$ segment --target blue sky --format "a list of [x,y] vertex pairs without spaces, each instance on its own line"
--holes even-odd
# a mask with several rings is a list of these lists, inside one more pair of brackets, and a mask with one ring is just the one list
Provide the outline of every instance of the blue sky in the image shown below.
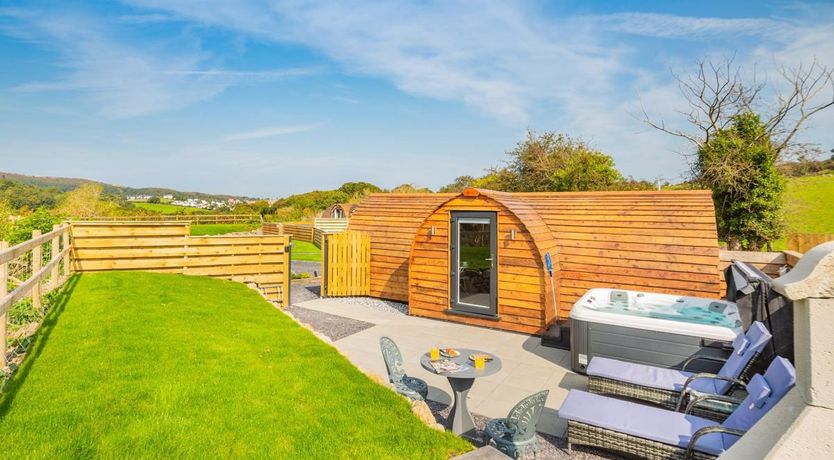
[[[335,188],[344,181],[366,180],[387,188],[407,182],[436,188],[463,174],[478,175],[488,166],[499,164],[527,129],[558,131],[582,138],[613,156],[622,172],[639,178],[677,180],[685,173],[687,146],[640,123],[641,107],[674,126],[684,126],[676,111],[685,108],[669,71],[684,73],[699,59],[734,55],[736,61],[778,87],[775,68],[814,60],[834,67],[834,5],[830,3],[758,2],[522,2],[390,1],[377,2],[130,0],[122,2],[0,2],[0,170],[27,174],[81,177],[132,186],[164,186],[178,189],[272,197],[315,189]],[[816,118],[799,139],[834,149],[834,109]]]

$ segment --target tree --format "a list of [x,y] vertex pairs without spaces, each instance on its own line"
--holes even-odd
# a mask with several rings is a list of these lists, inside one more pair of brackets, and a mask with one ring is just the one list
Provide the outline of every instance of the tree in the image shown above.
[[698,149],[696,165],[697,184],[712,190],[715,204],[719,238],[727,242],[729,249],[759,250],[767,243],[780,236],[782,231],[781,210],[784,179],[776,167],[776,148],[767,134],[767,125],[755,114],[748,112],[734,116],[726,127],[716,131],[705,145]]
[[462,176],[459,176],[451,183],[442,187],[438,191],[441,193],[446,193],[461,192],[467,188],[472,187],[476,180],[474,177],[466,175]]
[[505,167],[490,170],[489,179],[499,190],[522,192],[601,190],[615,189],[623,180],[611,157],[590,147],[583,141],[573,139],[565,135],[548,132],[538,135],[532,131],[528,131],[526,139],[518,143],[515,149],[507,153],[512,158]]
[[390,193],[432,193],[431,189],[413,184],[407,184],[402,184],[397,186],[390,190]]
[[581,150],[568,157],[562,168],[554,173],[552,179],[555,189],[562,191],[589,191],[610,190],[615,188],[625,180],[616,168],[612,157],[599,153],[586,150]]
[[157,196],[152,196],[146,201],[149,203],[156,204],[161,203],[161,199]]
[[[729,127],[737,116],[750,112],[764,114],[761,135],[770,138],[777,162],[808,153],[810,146],[796,142],[796,137],[805,123],[818,113],[834,105],[834,71],[814,61],[809,65],[800,64],[797,68],[779,67],[778,72],[787,90],[780,90],[777,84],[770,88],[756,80],[755,72],[746,82],[743,67],[735,64],[732,57],[718,62],[700,61],[694,74],[684,76],[673,74],[681,93],[689,105],[689,110],[682,113],[691,129],[685,130],[671,128],[663,120],[655,121],[643,109],[644,121],[650,126],[668,134],[688,140],[698,149],[704,147],[721,131]],[[774,94],[773,102],[766,101],[768,94]]]
[[367,182],[348,182],[343,184],[338,190],[346,194],[347,196],[352,197],[358,194],[378,193],[382,191],[382,189],[375,185]]

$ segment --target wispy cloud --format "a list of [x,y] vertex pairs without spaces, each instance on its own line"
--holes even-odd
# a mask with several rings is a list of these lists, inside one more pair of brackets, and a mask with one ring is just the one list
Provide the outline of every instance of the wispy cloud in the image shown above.
[[621,60],[622,48],[601,43],[585,25],[558,19],[542,20],[536,8],[513,3],[429,2],[406,1],[377,3],[351,2],[244,1],[218,4],[206,9],[193,0],[136,0],[134,5],[154,8],[184,19],[233,31],[263,40],[285,43],[299,43],[320,51],[341,65],[346,72],[387,78],[406,93],[444,100],[461,100],[478,111],[502,120],[519,123],[527,122],[531,108],[539,102],[557,103],[578,93],[591,93],[608,90],[613,77],[623,69]]
[[766,18],[728,18],[683,16],[667,14],[649,13],[618,13],[614,14],[589,16],[577,18],[603,30],[662,38],[683,38],[695,40],[708,36],[723,35],[767,35],[772,37],[776,34],[780,34],[793,28],[792,24],[786,21]]
[[55,51],[60,55],[58,77],[50,81],[35,81],[16,86],[13,90],[23,92],[74,92],[106,117],[117,118],[139,116],[183,107],[212,98],[229,87],[242,83],[265,81],[313,74],[320,70],[311,68],[246,71],[211,68],[211,56],[197,45],[175,47],[145,40],[131,40],[122,33],[109,27],[107,21],[78,12],[64,12],[57,14],[47,11],[0,9],[0,16],[15,19],[15,27],[6,27],[2,31],[21,40],[32,42]]
[[229,135],[225,139],[228,141],[235,141],[259,139],[279,136],[309,131],[316,129],[324,125],[321,123],[315,123],[313,124],[306,124],[286,126],[281,126],[269,127],[256,130],[237,133]]

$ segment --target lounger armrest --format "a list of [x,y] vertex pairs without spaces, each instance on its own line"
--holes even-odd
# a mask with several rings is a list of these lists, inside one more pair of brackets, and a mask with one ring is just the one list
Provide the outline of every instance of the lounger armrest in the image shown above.
[[700,404],[706,402],[711,401],[715,401],[728,403],[738,405],[742,402],[742,399],[730,397],[731,396],[715,395],[700,395],[693,398],[689,403],[686,408],[684,412],[685,414],[689,414],[692,410]]
[[686,380],[680,393],[677,406],[675,411],[680,411],[682,407],[683,401],[689,391],[689,387],[692,382],[699,379],[705,379],[722,380],[738,385],[742,388],[746,388],[746,383],[742,380],[710,373],[699,373],[691,376]]
[[743,431],[716,425],[717,426],[710,426],[699,429],[694,433],[689,442],[684,459],[690,459],[695,451],[695,446],[699,438],[705,435],[713,433],[723,433],[738,436],[740,437],[746,433]]
[[696,355],[689,358],[685,361],[681,367],[681,371],[685,371],[687,366],[693,362],[693,361],[702,360],[725,363],[728,359],[714,356],[706,355]]

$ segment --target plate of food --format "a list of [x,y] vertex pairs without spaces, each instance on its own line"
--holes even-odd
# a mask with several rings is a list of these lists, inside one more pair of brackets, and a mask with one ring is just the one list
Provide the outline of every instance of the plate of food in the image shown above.
[[454,358],[459,356],[460,352],[457,350],[453,348],[442,348],[444,349],[440,349],[440,352],[441,356],[448,358]]
[[469,360],[474,361],[478,358],[481,357],[487,362],[493,360],[493,358],[491,355],[484,353],[476,353],[469,356]]

